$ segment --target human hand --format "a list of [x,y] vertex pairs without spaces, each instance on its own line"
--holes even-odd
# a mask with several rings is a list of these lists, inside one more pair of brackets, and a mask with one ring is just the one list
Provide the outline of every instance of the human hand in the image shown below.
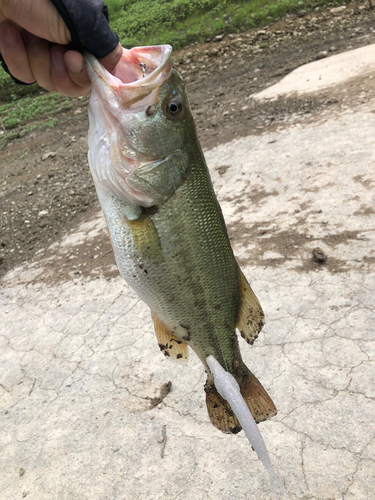
[[[85,95],[90,87],[90,81],[86,71],[82,54],[75,50],[69,50],[66,46],[71,40],[71,35],[61,16],[50,0],[0,0],[0,51],[12,75],[19,80],[26,83],[37,81],[39,85],[50,91],[56,91],[66,96],[75,97]],[[113,70],[120,59],[122,52],[122,48],[119,43],[112,52],[100,60],[101,64],[109,71]]]

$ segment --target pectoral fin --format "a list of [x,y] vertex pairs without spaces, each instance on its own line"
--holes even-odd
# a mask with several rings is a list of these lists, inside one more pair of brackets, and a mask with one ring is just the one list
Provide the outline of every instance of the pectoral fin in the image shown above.
[[246,278],[238,265],[239,302],[237,316],[236,325],[241,335],[248,343],[252,345],[258,336],[264,324],[264,314],[262,309],[256,296],[248,283]]
[[187,362],[189,353],[188,352],[188,345],[184,342],[180,340],[172,334],[162,322],[152,313],[152,316],[154,323],[155,332],[160,349],[166,357],[180,361]]
[[162,253],[159,236],[152,220],[146,213],[142,213],[136,220],[130,220],[126,219],[126,222],[129,226],[132,238],[139,254],[145,258],[156,259],[160,257]]

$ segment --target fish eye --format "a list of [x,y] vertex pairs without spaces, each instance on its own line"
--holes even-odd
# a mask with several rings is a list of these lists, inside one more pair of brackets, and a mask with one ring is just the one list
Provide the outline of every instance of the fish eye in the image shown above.
[[165,111],[168,117],[172,119],[176,119],[176,118],[180,117],[183,111],[182,101],[180,97],[173,97],[166,102],[165,107]]

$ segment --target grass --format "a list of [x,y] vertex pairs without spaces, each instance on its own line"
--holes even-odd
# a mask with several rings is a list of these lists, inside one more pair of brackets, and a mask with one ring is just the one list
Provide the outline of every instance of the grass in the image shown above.
[[59,94],[53,94],[43,93],[42,95],[34,96],[28,96],[17,99],[13,98],[10,102],[0,105],[0,149],[3,149],[7,141],[21,137],[25,135],[36,128],[50,128],[56,126],[59,122],[55,115],[60,112],[70,109],[72,107],[72,103],[70,99]]
[[45,94],[33,97],[28,96],[15,100],[11,103],[4,104],[0,106],[0,126],[2,127],[3,131],[15,128],[18,125],[22,123],[26,123],[31,120],[37,120],[48,117],[50,114],[54,114],[64,110],[70,109],[72,105],[70,99],[58,94]]
[[19,85],[15,84],[2,68],[0,68],[0,102],[10,101],[14,98],[22,97],[26,95],[32,94],[40,90],[39,86],[36,84],[24,86]]
[[258,26],[262,26],[278,19],[289,13],[297,13],[310,11],[319,6],[332,5],[344,2],[337,0],[249,0],[154,0],[107,0],[112,28],[119,34],[122,45],[127,47],[168,43],[176,49],[196,41],[202,42],[216,34],[235,32]]

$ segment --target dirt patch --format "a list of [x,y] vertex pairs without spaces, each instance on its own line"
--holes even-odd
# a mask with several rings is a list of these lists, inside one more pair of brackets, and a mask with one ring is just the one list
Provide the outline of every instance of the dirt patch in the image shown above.
[[[210,148],[237,137],[277,130],[296,120],[300,123],[325,119],[344,108],[365,104],[375,93],[375,79],[355,80],[316,95],[297,97],[281,98],[271,103],[256,102],[251,95],[275,83],[292,70],[305,63],[333,54],[375,42],[375,10],[370,10],[368,2],[353,2],[338,14],[333,14],[330,9],[318,10],[304,17],[290,16],[266,28],[253,30],[243,34],[227,36],[218,42],[212,42],[187,48],[175,54],[176,65],[187,81],[192,109],[196,119],[199,136],[203,147]],[[96,216],[99,206],[88,166],[86,141],[88,126],[86,110],[87,98],[75,103],[68,112],[59,114],[59,127],[52,130],[33,132],[27,137],[8,143],[0,153],[1,184],[0,199],[0,276],[21,262],[29,260],[37,253],[47,258],[51,269],[50,279],[57,273],[60,279],[70,277],[75,273],[90,276],[100,266],[109,277],[118,272],[113,270],[114,260],[106,233],[102,230],[91,246],[74,247],[67,253],[52,259],[53,250],[46,250],[55,240],[59,240],[82,221]],[[297,234],[275,235],[278,250],[285,258],[294,253],[294,249],[305,236]],[[252,202],[260,203],[263,197],[275,193],[254,193]],[[245,228],[233,228],[235,238]],[[228,167],[224,165],[219,172],[222,176]],[[369,183],[368,179],[353,179],[358,182]],[[263,239],[257,234],[261,248]]]
[[238,222],[234,225],[228,225],[228,231],[235,252],[236,245],[245,245],[249,243],[253,244],[253,248],[249,250],[246,258],[236,258],[240,265],[260,265],[266,267],[278,267],[287,263],[299,263],[293,266],[294,271],[303,272],[317,271],[325,269],[334,274],[347,271],[351,268],[352,262],[335,258],[328,252],[324,260],[318,261],[313,251],[322,244],[334,250],[336,246],[346,243],[350,240],[355,240],[360,236],[360,232],[348,231],[328,235],[322,238],[314,239],[309,234],[298,231],[298,227],[303,225],[307,217],[303,217],[295,226],[295,228],[288,231],[279,231],[275,228],[267,229],[265,223],[250,225]]

